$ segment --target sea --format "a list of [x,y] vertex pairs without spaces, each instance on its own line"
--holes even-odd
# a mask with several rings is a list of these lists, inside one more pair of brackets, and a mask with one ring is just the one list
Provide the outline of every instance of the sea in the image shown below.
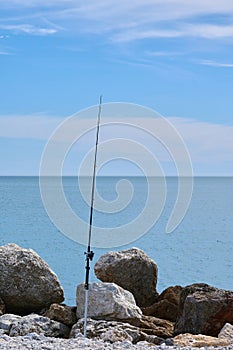
[[[173,232],[166,234],[166,225],[176,201],[178,190],[178,179],[174,177],[166,177],[166,198],[163,210],[154,225],[131,241],[119,246],[112,247],[106,234],[106,246],[91,247],[95,255],[91,263],[90,282],[98,281],[94,274],[94,265],[101,255],[109,251],[118,251],[136,247],[140,248],[158,264],[158,276],[157,289],[160,293],[166,288],[173,285],[185,286],[194,283],[203,282],[222,289],[233,290],[233,177],[194,177],[192,198],[188,209],[183,219]],[[0,245],[15,243],[21,247],[33,249],[45,260],[57,275],[65,292],[65,303],[69,305],[75,305],[76,286],[85,281],[85,258],[86,244],[77,239],[72,239],[58,228],[49,217],[42,200],[39,183],[39,177],[14,177],[1,176],[0,181]],[[93,216],[93,226],[104,227],[107,231],[114,227],[121,227],[136,219],[147,203],[147,179],[143,177],[127,177],[127,181],[131,183],[133,193],[129,200],[124,197],[127,205],[123,208],[111,213],[101,212],[94,209]],[[63,177],[62,182],[63,190],[67,201],[76,215],[86,222],[88,227],[90,212],[90,206],[85,202],[76,177]],[[109,176],[96,178],[96,191],[107,201],[113,201],[118,197],[117,185],[122,178]],[[91,186],[85,186],[84,191],[91,193]],[[150,205],[150,215],[154,215],[154,206]],[[88,232],[82,232],[84,238],[88,239]],[[130,196],[127,191],[120,196]],[[94,229],[92,235],[96,234]]]

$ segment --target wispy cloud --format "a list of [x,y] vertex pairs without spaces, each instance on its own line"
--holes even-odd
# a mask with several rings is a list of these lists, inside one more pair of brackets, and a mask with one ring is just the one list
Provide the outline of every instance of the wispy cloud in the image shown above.
[[144,53],[147,54],[145,55],[152,57],[167,57],[167,56],[171,57],[179,55],[185,54],[185,53],[173,51],[148,51]]
[[152,61],[144,59],[139,59],[134,58],[130,59],[112,59],[111,62],[113,62],[117,64],[129,65],[130,66],[141,67],[150,68],[154,67],[154,65]]
[[195,36],[209,39],[224,38],[233,38],[233,25],[222,25],[202,24],[197,24],[195,25],[188,25],[188,26],[184,28],[187,35],[191,35]]
[[58,31],[55,29],[51,28],[47,28],[37,27],[33,25],[29,24],[15,24],[13,25],[0,25],[0,29],[2,29],[15,32],[16,33],[22,33],[34,35],[47,35],[54,34]]
[[160,29],[154,30],[140,30],[136,29],[136,30],[125,31],[112,37],[112,40],[118,42],[128,42],[136,40],[152,39],[159,38],[175,38],[183,36],[184,34],[182,31],[178,30],[164,30]]
[[[88,50],[89,40],[92,34],[101,41],[100,50],[104,50],[110,46],[117,50],[113,51],[111,61],[134,65],[158,67],[161,60],[165,61],[166,69],[170,59],[178,61],[184,59],[192,63],[200,59],[200,53],[206,53],[210,47],[208,54],[209,60],[203,60],[200,64],[210,66],[232,68],[231,63],[219,63],[214,61],[211,56],[211,52],[217,51],[224,56],[224,48],[228,54],[233,38],[233,0],[227,0],[198,0],[193,1],[181,0],[126,0],[120,4],[114,0],[88,0],[84,2],[80,0],[49,0],[43,3],[38,0],[13,0],[6,2],[0,0],[0,13],[4,13],[4,16],[0,14],[0,27],[2,31],[0,38],[8,34],[39,36],[47,36],[58,35],[84,38],[88,34],[88,40],[79,40],[78,51]],[[149,45],[152,49],[158,47],[158,51],[149,51],[147,46],[153,42],[159,45]],[[1,46],[2,55],[8,52],[7,48]],[[71,44],[67,41],[67,49],[74,50]],[[163,44],[168,42],[168,46]],[[224,58],[219,59],[223,62]]]
[[222,39],[233,38],[233,25],[229,26],[204,24],[197,23],[193,24],[187,24],[181,25],[177,24],[175,29],[161,29],[161,28],[150,30],[139,30],[139,27],[132,30],[127,30],[123,32],[117,34],[113,36],[113,40],[120,42],[127,42],[137,40],[149,39],[164,38],[194,37],[198,38],[209,39]]
[[233,63],[226,63],[218,62],[210,60],[202,60],[198,62],[199,64],[204,65],[210,66],[212,67],[233,68]]
[[[18,25],[18,30],[30,34],[37,34],[41,35],[52,34],[61,27],[73,32],[91,32],[99,34],[107,33],[112,40],[123,41],[142,40],[148,38],[174,38],[186,36],[193,36],[208,39],[215,38],[228,38],[233,36],[233,26],[228,23],[233,14],[233,2],[230,0],[204,0],[187,1],[183,0],[143,0],[126,0],[120,4],[114,0],[98,0],[100,1],[87,0],[84,2],[80,0],[61,0],[58,2],[54,0],[48,0],[45,4],[38,0],[12,0],[8,2],[0,2],[0,7],[7,11],[10,19],[17,9],[20,22],[24,18],[35,20],[43,22],[45,19],[51,24],[51,28],[43,28],[34,27],[34,23],[25,25],[21,23],[17,23],[17,16],[10,26]],[[221,16],[221,25],[217,24],[219,16]]]
[[0,55],[12,55],[12,53],[5,51],[0,51]]

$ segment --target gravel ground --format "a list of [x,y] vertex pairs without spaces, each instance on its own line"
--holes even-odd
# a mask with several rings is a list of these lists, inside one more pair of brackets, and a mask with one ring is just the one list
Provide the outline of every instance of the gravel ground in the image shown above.
[[[10,337],[6,335],[0,336],[0,349],[5,349],[7,350],[12,349],[19,350],[23,349],[46,350],[74,350],[78,349],[101,350],[120,350],[124,349],[133,350],[146,350],[144,349],[153,350],[157,349],[164,350],[169,349],[167,350],[177,349],[181,350],[185,349],[189,350],[198,348],[185,347],[173,346],[168,346],[164,344],[157,346],[149,344],[145,342],[140,342],[135,345],[127,341],[123,342],[119,342],[112,344],[105,342],[101,340],[95,340],[86,339],[82,337],[73,339],[62,339],[45,337],[45,336],[33,333],[26,336],[18,337]],[[229,346],[223,347],[218,347],[199,348],[202,349],[218,349],[233,350],[233,345]]]

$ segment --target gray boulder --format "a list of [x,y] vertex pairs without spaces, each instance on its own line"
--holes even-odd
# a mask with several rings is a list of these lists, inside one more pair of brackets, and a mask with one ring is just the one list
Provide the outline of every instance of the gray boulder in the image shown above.
[[[105,341],[115,342],[118,341],[123,341],[127,340],[131,342],[134,340],[126,331],[127,328],[132,328],[130,329],[136,330],[136,328],[126,323],[111,321],[98,320],[88,319],[87,326],[87,338],[93,338],[102,339]],[[72,328],[70,334],[70,338],[74,338],[79,337],[84,331],[83,319],[80,319]],[[134,337],[138,338],[139,334]]]
[[53,303],[61,303],[64,299],[64,293],[56,275],[50,268],[47,263],[44,262],[40,256],[30,249],[29,250],[21,248],[14,244],[8,244],[8,245],[0,247],[0,296],[3,300],[5,304],[7,313],[13,313],[21,315],[25,315],[34,312],[38,312],[44,308],[48,308]]
[[[88,315],[88,317],[96,319],[111,320],[119,320],[140,319],[142,315],[142,311],[140,309],[136,304],[133,296],[130,292],[125,290],[119,286],[113,283],[106,283],[100,282],[98,283],[91,283],[89,286]],[[85,292],[84,285],[82,284],[77,287],[76,298],[77,308],[76,314],[78,319],[83,317],[84,313],[85,296]]]
[[181,333],[202,334],[217,337],[223,326],[227,323],[233,324],[233,291],[223,290],[201,283],[191,285],[184,288],[181,293],[179,306],[177,320],[175,325],[174,334],[176,335]]
[[21,317],[13,322],[10,328],[9,332],[9,336],[24,336],[30,333],[44,334],[43,335],[49,337],[69,338],[70,328],[63,324],[56,321],[51,320],[48,318],[34,314],[25,316]]
[[[88,319],[87,326],[87,337],[90,338],[101,339],[105,341],[113,343],[116,342],[120,342],[129,341],[133,343],[136,343],[140,341],[146,341],[155,344],[160,344],[164,339],[154,336],[148,335],[144,332],[138,328],[127,323],[113,321],[109,321]],[[81,333],[83,335],[83,319],[81,319],[71,328],[70,338],[79,338]]]
[[146,307],[151,305],[157,301],[158,295],[156,290],[158,271],[157,264],[141,250],[137,248],[130,249],[118,252],[109,252],[101,256],[95,265],[94,270],[97,277],[104,282],[113,282],[125,289],[131,292],[134,296],[137,304],[141,307]]
[[0,317],[0,330],[4,333],[8,335],[10,331],[10,329],[13,323],[18,321],[21,317],[17,315],[11,314],[5,314]]

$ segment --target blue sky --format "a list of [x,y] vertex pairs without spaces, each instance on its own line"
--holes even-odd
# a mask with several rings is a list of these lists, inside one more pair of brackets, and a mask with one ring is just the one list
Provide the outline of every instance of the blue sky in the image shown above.
[[41,154],[50,134],[59,123],[69,116],[82,109],[97,104],[100,94],[104,94],[104,102],[128,102],[143,105],[153,109],[169,119],[181,134],[190,152],[195,175],[233,175],[233,97],[233,4],[232,0],[197,0],[193,1],[181,0],[145,0],[123,1],[101,0],[97,1],[61,0],[47,0],[45,5],[37,0],[0,0],[0,91],[1,95],[0,114],[0,175],[38,175]]

